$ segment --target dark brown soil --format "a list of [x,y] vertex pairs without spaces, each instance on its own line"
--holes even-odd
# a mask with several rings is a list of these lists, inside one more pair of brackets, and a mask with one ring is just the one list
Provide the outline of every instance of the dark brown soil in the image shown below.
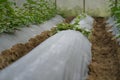
[[120,62],[119,58],[120,60],[119,54],[120,56],[120,50],[119,52],[120,47],[116,41],[117,40],[112,40],[113,35],[112,37],[111,33],[109,33],[106,31],[106,27],[104,26],[106,26],[105,19],[103,18],[97,18],[94,20],[96,20],[94,24],[94,28],[93,28],[91,40],[92,44],[92,61],[90,65],[90,69],[89,76],[88,80],[120,80],[120,64],[119,60]]
[[64,21],[65,23],[69,23],[76,17],[74,16],[69,16],[71,17],[66,17]]

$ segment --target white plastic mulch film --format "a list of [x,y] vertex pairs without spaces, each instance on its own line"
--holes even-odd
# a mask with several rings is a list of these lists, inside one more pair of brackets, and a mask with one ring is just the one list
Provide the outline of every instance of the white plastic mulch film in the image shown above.
[[[119,34],[119,29],[118,31],[117,25],[115,21],[114,17],[110,17],[107,21],[106,23],[108,23],[108,27],[112,27],[108,30],[108,32],[112,32],[113,35],[116,36]],[[117,39],[117,40],[119,43],[120,46],[120,38]]]
[[88,72],[88,66],[91,60],[91,44],[85,36],[84,36],[79,32],[71,30],[66,30],[68,31],[64,31],[60,32],[53,36],[48,39],[40,45],[38,46],[34,49],[28,54],[20,59],[0,72],[0,80],[85,80],[87,76]]
[[84,8],[84,1],[85,1],[85,9],[86,13],[87,13],[93,16],[98,16],[105,17],[110,15],[109,8],[109,0],[60,0],[56,0],[57,2],[57,7],[61,9],[59,10],[61,10],[65,11],[69,16],[70,14],[69,13],[75,14],[76,13],[80,14],[83,10]]

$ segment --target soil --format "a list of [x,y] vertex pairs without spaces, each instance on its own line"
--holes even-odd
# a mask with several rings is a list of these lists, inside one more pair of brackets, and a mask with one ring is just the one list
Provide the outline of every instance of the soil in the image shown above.
[[71,17],[66,17],[64,21],[65,23],[69,23],[76,17],[74,16],[69,16]]
[[[0,70],[4,69],[6,67],[22,57],[27,54],[34,48],[50,37],[56,33],[56,28],[54,27],[49,31],[45,31],[40,34],[41,35],[37,35],[33,38],[29,39],[29,41],[27,43],[23,44],[24,43],[19,43],[15,45],[14,45],[9,49],[5,50],[0,53]],[[65,18],[66,19],[62,22],[66,23],[70,23],[74,18],[75,17],[72,16]]]
[[94,26],[93,29],[91,38],[92,48],[92,61],[89,67],[90,69],[89,73],[89,77],[88,80],[120,80],[120,56],[119,58],[120,54],[120,47],[116,41],[116,40],[111,39],[113,38],[113,35],[112,34],[107,32],[106,27],[105,18],[99,17],[100,18],[95,18]]

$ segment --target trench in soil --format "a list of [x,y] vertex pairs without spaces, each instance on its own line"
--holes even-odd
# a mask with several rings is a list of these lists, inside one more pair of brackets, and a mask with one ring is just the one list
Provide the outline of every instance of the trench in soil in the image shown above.
[[120,80],[120,72],[118,71],[120,71],[119,67],[120,69],[120,65],[119,61],[120,57],[119,58],[120,52],[118,50],[120,47],[116,41],[116,40],[111,39],[113,38],[113,35],[112,34],[107,32],[106,27],[107,24],[105,23],[106,21],[106,19],[101,17],[97,18],[95,18],[95,22],[93,27],[91,39],[90,40],[92,44],[92,61],[90,65],[89,79],[87,80]]

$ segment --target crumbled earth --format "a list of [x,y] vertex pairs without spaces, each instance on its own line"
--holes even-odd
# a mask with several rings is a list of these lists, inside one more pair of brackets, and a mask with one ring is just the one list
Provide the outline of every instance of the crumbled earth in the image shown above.
[[106,27],[105,19],[101,17],[97,18],[95,18],[95,21],[92,33],[92,35],[90,39],[92,44],[92,61],[89,67],[90,69],[89,73],[89,77],[88,80],[120,80],[120,56],[119,58],[120,54],[120,47],[116,41],[117,40],[113,39],[112,40],[113,36],[112,34],[107,32]]
[[[49,31],[45,31],[43,32],[39,35],[37,35],[33,38],[29,39],[29,41],[27,43],[23,44],[24,43],[19,43],[15,45],[14,45],[9,49],[5,50],[0,53],[0,70],[4,69],[6,67],[22,57],[23,56],[30,52],[31,50],[37,46],[50,37],[56,33],[56,28],[55,27],[53,28]],[[68,17],[62,22],[67,23],[69,23],[75,18],[72,16]]]

